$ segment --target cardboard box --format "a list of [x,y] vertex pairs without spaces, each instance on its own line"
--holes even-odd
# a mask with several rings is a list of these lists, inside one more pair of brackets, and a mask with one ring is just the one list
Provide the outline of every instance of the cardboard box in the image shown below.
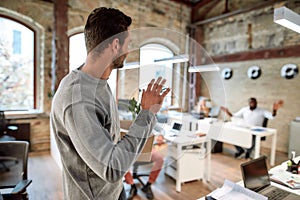
[[[153,146],[154,140],[154,135],[152,135],[147,139],[146,143],[143,148],[140,155],[138,157],[136,161],[143,162],[150,162],[151,160],[151,154]],[[122,137],[127,133],[132,122],[131,120],[122,120],[120,121],[121,135]]]

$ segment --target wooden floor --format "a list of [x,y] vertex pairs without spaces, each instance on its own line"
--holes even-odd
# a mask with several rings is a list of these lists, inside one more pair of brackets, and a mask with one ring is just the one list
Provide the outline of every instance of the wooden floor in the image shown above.
[[[209,193],[215,189],[222,186],[225,179],[236,182],[241,180],[240,164],[247,161],[246,159],[234,159],[233,155],[234,151],[233,147],[229,145],[223,145],[223,153],[218,153],[212,154],[211,165],[212,169],[211,172],[211,182],[194,181],[182,184],[182,190],[179,194],[175,189],[175,181],[171,178],[164,174],[164,168],[161,172],[155,184],[152,185],[152,189],[156,200],[177,200],[188,199],[195,200]],[[28,190],[29,196],[31,200],[63,200],[62,187],[62,183],[60,170],[52,158],[49,153],[43,153],[41,154],[30,154],[28,168],[29,178],[33,180],[32,184],[29,186]],[[276,165],[288,159],[287,158],[287,154],[280,152],[276,152]],[[139,189],[135,200],[146,200],[144,193]],[[270,153],[268,149],[262,149],[262,154],[268,156],[268,162]],[[128,185],[124,184],[126,192],[128,193],[130,188]]]

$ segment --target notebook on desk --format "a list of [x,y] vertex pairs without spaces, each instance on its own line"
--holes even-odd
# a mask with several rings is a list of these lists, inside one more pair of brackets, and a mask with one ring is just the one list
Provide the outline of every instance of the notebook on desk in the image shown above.
[[299,200],[300,196],[281,189],[271,185],[270,179],[266,163],[266,156],[262,156],[258,158],[245,163],[241,164],[241,170],[245,187],[258,193],[268,197],[269,200]]

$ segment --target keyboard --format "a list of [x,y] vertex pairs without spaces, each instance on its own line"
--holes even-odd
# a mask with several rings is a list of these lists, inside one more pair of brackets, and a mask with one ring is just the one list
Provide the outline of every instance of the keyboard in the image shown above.
[[267,197],[268,197],[269,200],[281,200],[290,194],[290,192],[276,188],[277,189],[272,190],[269,192],[265,194],[263,195]]

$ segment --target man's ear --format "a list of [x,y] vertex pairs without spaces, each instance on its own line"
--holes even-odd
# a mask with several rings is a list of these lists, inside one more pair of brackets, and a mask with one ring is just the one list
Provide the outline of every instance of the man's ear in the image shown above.
[[118,53],[121,47],[120,43],[118,38],[115,38],[112,42],[112,46],[113,50],[117,52]]

